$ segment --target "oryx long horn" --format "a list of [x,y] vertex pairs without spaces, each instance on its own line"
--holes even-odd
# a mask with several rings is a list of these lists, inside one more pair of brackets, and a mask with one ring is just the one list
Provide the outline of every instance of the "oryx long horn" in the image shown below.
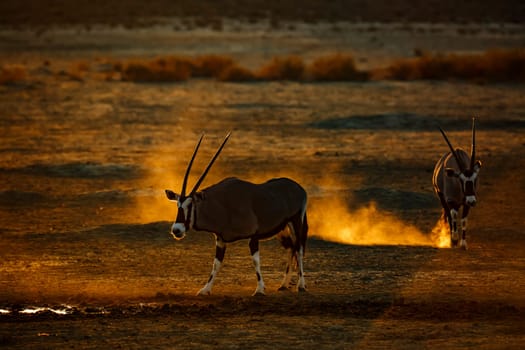
[[475,141],[475,119],[473,116],[472,121],[472,137],[471,152],[471,156],[470,169],[472,170],[476,161]]
[[181,197],[184,198],[186,193],[186,190],[187,182],[191,168],[202,140],[204,136],[204,134],[202,134],[196,146],[191,159],[189,163],[184,177],[183,182],[181,193]]
[[457,154],[450,142],[448,138],[445,133],[441,127],[439,127],[439,129],[441,132],[451,151],[457,163],[460,168],[461,172],[464,172],[465,169],[463,164]]
[[194,194],[196,192],[206,176],[208,172],[220,153],[228,140],[231,134],[231,133],[232,132],[228,133],[221,145],[218,149],[213,157],[202,174],[193,188],[191,192],[190,196]]

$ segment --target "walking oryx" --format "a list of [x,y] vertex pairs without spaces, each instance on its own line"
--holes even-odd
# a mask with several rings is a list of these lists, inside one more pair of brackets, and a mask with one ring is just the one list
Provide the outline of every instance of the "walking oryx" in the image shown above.
[[459,238],[458,227],[458,218],[461,207],[462,211],[460,226],[462,233],[460,246],[465,250],[467,247],[466,240],[467,218],[470,208],[475,206],[477,201],[476,194],[478,186],[478,177],[481,166],[481,161],[476,160],[475,143],[475,121],[473,117],[472,122],[472,137],[471,152],[470,156],[463,150],[459,148],[454,149],[444,131],[439,128],[451,151],[442,156],[435,166],[433,176],[433,184],[434,190],[442,203],[444,220],[449,223],[451,236],[451,246],[457,246]]
[[170,190],[165,191],[169,200],[176,201],[178,206],[177,217],[171,228],[171,232],[175,239],[182,239],[189,229],[214,233],[216,237],[216,253],[211,274],[206,284],[197,294],[203,295],[210,294],[217,274],[223,261],[227,243],[249,238],[249,246],[258,282],[255,294],[264,294],[265,287],[260,269],[259,248],[259,240],[266,239],[276,235],[280,242],[288,252],[288,259],[284,279],[279,290],[284,290],[290,287],[293,263],[297,262],[298,276],[297,291],[305,291],[305,285],[303,269],[303,260],[308,228],[306,214],[307,196],[305,191],[299,184],[288,178],[273,179],[261,184],[255,184],[232,177],[225,179],[197,193],[199,187],[230,136],[229,133],[188,195],[186,192],[186,185],[192,165],[203,137],[198,142],[187,168],[182,185],[181,193],[177,194]]

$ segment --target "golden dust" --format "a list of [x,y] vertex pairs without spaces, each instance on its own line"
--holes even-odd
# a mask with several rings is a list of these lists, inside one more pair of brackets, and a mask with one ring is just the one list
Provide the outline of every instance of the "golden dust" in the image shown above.
[[431,232],[430,236],[432,240],[434,246],[440,248],[450,248],[451,246],[449,230],[448,224],[444,222],[443,218],[440,218],[436,223],[434,227]]
[[309,223],[311,235],[327,240],[345,244],[366,245],[402,245],[425,246],[436,246],[429,235],[423,233],[416,227],[403,221],[388,213],[378,209],[375,203],[371,203],[364,207],[351,212],[345,203],[332,200],[330,203],[323,202],[321,206],[316,206],[309,211]]

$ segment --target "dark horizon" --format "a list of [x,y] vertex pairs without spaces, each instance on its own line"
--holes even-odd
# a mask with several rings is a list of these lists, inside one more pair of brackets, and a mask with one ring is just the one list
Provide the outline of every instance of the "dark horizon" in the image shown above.
[[171,17],[205,19],[199,23],[205,27],[211,22],[226,18],[253,22],[268,19],[275,23],[290,21],[301,21],[312,23],[322,21],[335,22],[339,21],[362,22],[419,22],[442,23],[521,23],[525,15],[525,2],[518,0],[495,1],[491,0],[469,1],[437,0],[428,1],[412,0],[336,0],[332,1],[312,0],[303,0],[299,8],[294,1],[232,0],[180,0],[176,1],[162,0],[118,0],[98,1],[9,0],[0,2],[0,28],[26,29],[53,26],[62,26],[79,25],[83,26],[102,25],[133,27],[147,26],[158,23],[159,19]]

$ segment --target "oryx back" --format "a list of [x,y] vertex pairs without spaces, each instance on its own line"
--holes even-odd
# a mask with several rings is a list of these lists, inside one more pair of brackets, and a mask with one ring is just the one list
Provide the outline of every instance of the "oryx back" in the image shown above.
[[271,236],[282,230],[293,216],[305,211],[306,205],[306,192],[302,187],[292,180],[285,178],[273,179],[262,184],[256,184],[236,178],[226,178],[220,182],[203,190],[195,199],[196,211],[196,229],[213,232],[220,236],[225,242],[229,242],[259,236],[263,238]]

